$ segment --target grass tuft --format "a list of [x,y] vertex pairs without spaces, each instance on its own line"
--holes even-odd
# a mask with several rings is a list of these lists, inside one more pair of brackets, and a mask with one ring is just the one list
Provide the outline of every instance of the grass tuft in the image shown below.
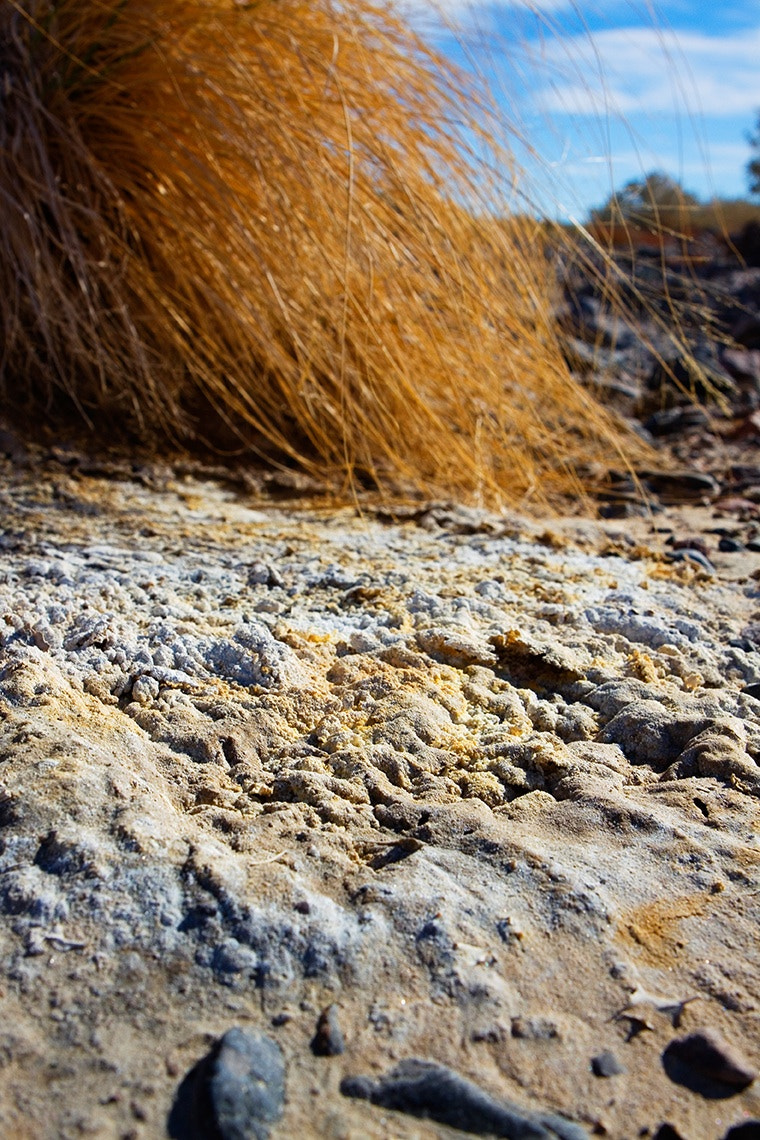
[[366,483],[391,493],[408,487],[491,502],[550,504],[581,489],[580,470],[634,443],[568,374],[552,322],[552,274],[539,225],[526,217],[503,219],[516,175],[501,147],[486,96],[454,72],[385,6],[324,0],[0,0],[0,389],[5,409],[21,423],[62,422],[72,410],[102,438],[122,437],[146,445],[212,446],[233,455],[298,466],[344,486]]

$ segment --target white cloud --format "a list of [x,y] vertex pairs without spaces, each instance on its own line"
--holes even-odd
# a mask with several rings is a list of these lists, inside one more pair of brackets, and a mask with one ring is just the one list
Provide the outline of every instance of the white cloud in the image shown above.
[[498,27],[499,15],[511,10],[533,13],[540,17],[549,14],[571,9],[575,6],[576,0],[419,0],[397,0],[398,10],[418,28],[435,31],[444,28],[451,29],[476,27],[481,29]]
[[[447,26],[461,29],[459,44],[480,64],[480,50],[485,61],[483,70],[506,117],[527,141],[522,149],[516,142],[517,156],[542,196],[563,216],[572,212],[562,202],[581,201],[580,210],[603,201],[614,187],[655,168],[668,171],[699,196],[739,196],[746,191],[745,167],[750,154],[745,133],[755,125],[760,107],[760,14],[755,27],[723,34],[694,30],[677,32],[647,24],[644,11],[637,25],[628,7],[629,27],[595,31],[593,35],[561,35],[562,9],[579,11],[586,0],[401,0],[421,28],[422,12],[441,48],[459,58],[456,36],[437,35]],[[623,0],[596,0],[598,17],[605,8],[610,18],[624,8]],[[536,13],[537,21],[521,19],[527,10]]]
[[[573,156],[566,161],[546,165],[561,169],[563,177],[571,183],[580,178],[606,176],[611,188],[626,179],[642,177],[647,170],[671,166],[661,155],[648,155],[640,150],[616,148],[608,154]],[[676,165],[675,172],[679,180],[689,189],[695,179],[700,194],[710,195],[709,178],[719,182],[724,176],[735,177],[737,170],[741,170],[748,157],[747,147],[739,144],[711,144],[709,148],[709,157],[694,148],[684,155],[671,156]]]
[[[696,32],[677,33],[641,27],[600,31],[591,38],[577,36],[542,44],[541,58],[536,60],[537,88],[533,97],[544,112],[577,115],[688,113],[707,117],[754,116],[760,101],[760,27],[736,35],[712,36]],[[549,72],[557,76],[550,82],[543,78]]]

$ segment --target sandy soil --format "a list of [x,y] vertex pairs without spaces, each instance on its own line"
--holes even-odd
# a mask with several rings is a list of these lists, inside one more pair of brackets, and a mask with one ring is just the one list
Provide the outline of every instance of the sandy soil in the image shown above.
[[[0,1121],[12,1137],[153,1137],[190,1134],[171,1112],[184,1077],[232,1025],[265,1032],[280,1045],[286,1065],[285,1102],[272,1137],[440,1137],[467,1133],[341,1095],[344,1077],[382,1074],[409,1056],[440,1062],[526,1111],[560,1113],[590,1135],[718,1140],[735,1124],[760,1117],[757,1087],[674,1070],[662,1058],[670,1042],[700,1029],[715,1030],[749,1070],[760,1061],[758,792],[760,784],[760,653],[760,553],[718,551],[714,530],[726,521],[714,505],[669,507],[648,517],[601,522],[575,518],[541,524],[436,504],[397,516],[278,501],[205,476],[162,468],[112,469],[51,458],[3,467],[0,847],[4,1028],[0,1036]],[[334,1003],[346,1050],[325,1058],[311,1049],[319,1013]],[[673,541],[702,535],[712,566],[673,554]],[[597,1077],[591,1059],[612,1052],[622,1072]]]

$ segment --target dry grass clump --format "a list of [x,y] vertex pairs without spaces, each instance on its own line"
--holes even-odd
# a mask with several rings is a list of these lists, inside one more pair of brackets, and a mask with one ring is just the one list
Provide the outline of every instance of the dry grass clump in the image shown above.
[[537,226],[524,220],[496,224],[493,209],[507,166],[493,141],[486,104],[387,9],[364,0],[346,4],[320,0],[0,0],[0,339],[0,382],[5,410],[29,424],[76,411],[103,438],[117,432],[144,443],[205,443],[391,489],[403,485],[489,499],[549,501],[576,488],[578,468],[620,446],[619,430],[568,375],[550,319],[551,277]]

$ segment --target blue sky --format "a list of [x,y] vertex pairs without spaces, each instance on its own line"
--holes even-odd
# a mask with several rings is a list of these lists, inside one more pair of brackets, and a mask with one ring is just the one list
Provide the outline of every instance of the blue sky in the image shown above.
[[[500,101],[538,156],[519,155],[529,171],[531,190],[543,208],[558,217],[584,219],[590,207],[604,202],[612,189],[653,169],[664,170],[701,198],[746,196],[745,166],[752,153],[746,137],[754,128],[760,108],[760,0],[729,0],[725,3],[664,0],[656,8],[623,0],[600,0],[593,4],[572,4],[565,0],[537,0],[529,5],[520,0],[483,4],[462,0],[444,0],[442,10],[463,29],[460,36],[491,77]],[[439,45],[461,61],[463,48],[451,35],[432,29],[427,16],[422,23]],[[427,0],[407,0],[419,18]]]

